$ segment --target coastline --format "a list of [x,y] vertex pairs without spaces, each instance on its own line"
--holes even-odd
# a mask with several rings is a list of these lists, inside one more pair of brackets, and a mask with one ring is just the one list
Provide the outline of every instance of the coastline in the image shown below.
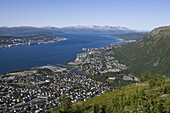
[[22,43],[15,45],[10,45],[2,47],[0,47],[0,49],[7,48],[20,46],[25,45],[29,46],[34,45],[46,44],[59,42],[60,41],[64,41],[69,39],[61,37],[64,38],[57,41],[43,42],[29,43],[23,43],[22,45]]
[[123,42],[131,42],[129,43],[134,42],[138,40],[125,40],[119,37],[113,37],[109,35],[105,36],[111,38],[116,38],[122,41]]
[[123,42],[127,41],[119,37],[113,37],[110,35],[104,35],[107,37],[112,38],[116,38],[122,41]]
[[[51,63],[53,62],[47,62],[47,64],[53,64],[52,65],[56,64],[64,66],[68,67],[66,66],[70,67],[74,67],[79,65],[69,65],[71,64],[67,65],[63,65],[66,63],[66,64],[70,62],[72,62],[77,58],[75,57],[76,58],[69,61],[59,63],[57,62]],[[19,71],[24,69],[28,69],[36,67],[36,66],[27,66],[28,67],[24,68],[23,67],[19,69],[11,69],[11,71],[6,70],[8,71],[2,71],[1,74],[3,74],[15,71]],[[97,48],[101,48],[109,45],[112,43],[108,43],[108,45],[106,45],[98,47]],[[43,64],[41,63],[38,65],[37,66],[42,66],[46,65],[46,63]],[[117,40],[116,44],[117,42],[117,44],[121,42]],[[82,52],[76,52],[76,55],[80,53]],[[60,51],[62,48],[60,49],[56,49]],[[90,47],[91,48],[95,48],[97,47]],[[64,39],[67,40],[71,40],[69,39]],[[49,42],[52,43],[56,43],[54,42]],[[16,45],[19,46],[23,46],[21,45]],[[61,40],[59,41],[63,41],[65,40]],[[90,48],[89,47],[85,47],[86,48]],[[7,69],[5,67],[2,68]],[[81,49],[85,48],[83,47]],[[43,54],[45,54],[44,51]],[[111,38],[110,40],[112,40]],[[56,42],[58,42],[57,40]],[[43,44],[42,42],[41,44]],[[11,47],[13,47],[12,45]]]
[[[58,64],[54,64],[59,67],[64,67],[68,69],[70,69],[80,66],[78,65],[71,65],[68,63],[73,62],[76,60],[74,60],[69,62]],[[11,73],[23,71],[28,70],[30,70],[38,67],[45,66],[47,65],[41,65],[39,66],[38,66],[27,68],[24,69],[11,71],[3,73],[0,73],[0,76],[4,74],[7,75],[5,74]],[[78,71],[84,74],[84,72],[83,72],[78,69]],[[49,65],[54,65],[52,64],[46,64]],[[83,52],[84,50],[83,49],[85,48],[82,48]],[[63,41],[65,40],[60,40]],[[17,45],[20,46],[22,45]],[[79,54],[81,53],[76,53]],[[103,47],[105,47],[104,45]],[[101,46],[100,48],[102,48]],[[58,42],[58,41],[57,40],[57,42]],[[107,46],[108,46],[108,45],[107,44]],[[12,47],[12,46],[11,45],[11,47]],[[5,46],[5,48],[6,48],[6,47]],[[1,48],[0,47],[0,49],[1,49]],[[76,58],[77,58],[77,57],[76,56]]]

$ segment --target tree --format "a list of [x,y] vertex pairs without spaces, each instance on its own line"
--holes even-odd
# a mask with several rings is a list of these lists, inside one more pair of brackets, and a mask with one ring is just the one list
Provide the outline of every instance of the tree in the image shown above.
[[67,96],[65,92],[61,97],[61,104],[63,108],[63,112],[65,113],[69,113],[69,112],[71,108],[71,102],[69,98]]
[[119,85],[118,89],[122,88],[121,87],[121,81],[119,79]]
[[93,109],[94,113],[98,113],[99,109],[99,105],[98,104],[94,104]]
[[106,113],[106,109],[105,111],[106,107],[104,104],[102,104],[99,106],[99,110],[98,113]]

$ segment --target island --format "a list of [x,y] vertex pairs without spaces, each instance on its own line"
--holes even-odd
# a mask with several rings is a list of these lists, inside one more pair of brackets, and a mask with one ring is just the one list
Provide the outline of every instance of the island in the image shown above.
[[24,45],[40,44],[45,43],[53,43],[59,41],[67,40],[67,38],[60,37],[56,36],[48,35],[40,34],[42,35],[38,35],[24,36],[25,37],[21,36],[23,37],[17,36],[0,36],[0,48],[15,46]]

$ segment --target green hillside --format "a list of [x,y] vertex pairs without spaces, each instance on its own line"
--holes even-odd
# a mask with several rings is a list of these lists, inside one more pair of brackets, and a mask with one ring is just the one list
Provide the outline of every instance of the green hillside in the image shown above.
[[66,112],[73,113],[161,113],[169,113],[170,111],[170,89],[169,91],[170,83],[170,79],[163,76],[159,74],[153,75],[149,73],[142,75],[138,84],[134,84],[124,87],[123,87],[111,92],[106,91],[103,95],[92,98],[84,102],[78,103],[71,105],[70,105],[68,100],[66,101],[63,100],[64,103],[62,103],[63,105],[60,109],[52,111],[58,113],[68,113]]
[[157,28],[155,29],[144,38],[136,42],[127,44],[120,48],[112,50],[116,53],[115,54],[116,58],[122,63],[126,64],[129,67],[128,72],[140,75],[142,73],[146,72],[159,73],[169,75],[170,73],[170,26],[165,26],[167,27],[163,27]]

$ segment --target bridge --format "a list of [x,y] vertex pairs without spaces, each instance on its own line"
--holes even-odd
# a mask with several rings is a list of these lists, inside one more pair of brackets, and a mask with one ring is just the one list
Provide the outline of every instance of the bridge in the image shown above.
[[68,69],[68,71],[72,71],[73,70],[78,69],[78,66],[75,67],[71,69]]

